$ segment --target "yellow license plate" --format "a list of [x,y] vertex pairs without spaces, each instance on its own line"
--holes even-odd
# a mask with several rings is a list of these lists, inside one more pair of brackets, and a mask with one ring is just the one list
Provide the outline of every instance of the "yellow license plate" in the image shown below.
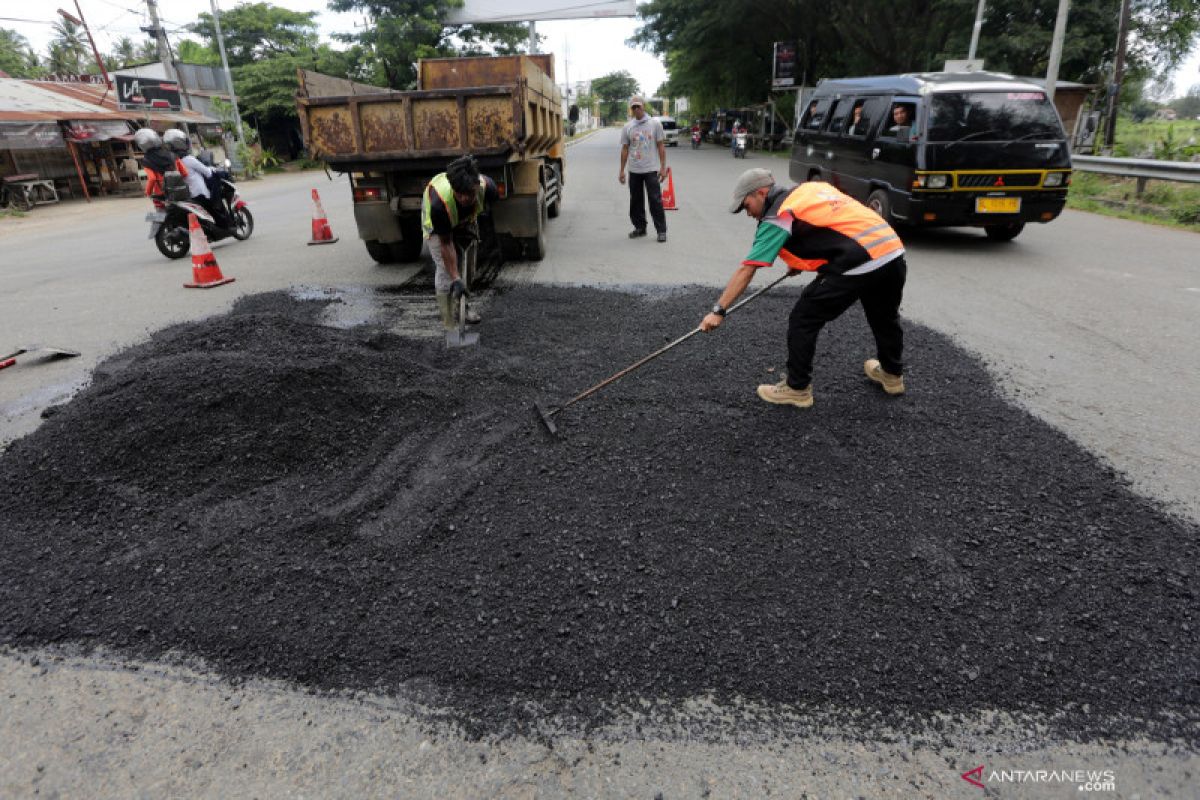
[[976,198],[976,213],[1019,213],[1020,209],[1021,198],[1015,197],[1003,197],[999,198],[989,197]]

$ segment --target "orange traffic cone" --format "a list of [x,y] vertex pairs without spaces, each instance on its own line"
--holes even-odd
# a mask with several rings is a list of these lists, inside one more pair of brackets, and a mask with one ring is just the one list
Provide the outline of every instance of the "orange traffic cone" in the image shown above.
[[316,189],[312,190],[312,198],[314,205],[312,224],[312,240],[307,244],[312,245],[329,244],[337,242],[339,238],[333,236],[330,226]]
[[662,202],[664,210],[677,210],[675,192],[671,168],[668,168],[665,183],[662,192]]
[[185,283],[184,288],[211,288],[233,282],[234,278],[224,278],[201,227],[195,214],[189,213],[189,226],[190,248],[193,264],[193,283]]

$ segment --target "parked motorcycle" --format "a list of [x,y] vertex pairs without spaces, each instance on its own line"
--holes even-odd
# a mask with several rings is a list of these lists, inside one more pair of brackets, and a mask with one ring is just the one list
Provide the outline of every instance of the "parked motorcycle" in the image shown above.
[[734,136],[733,154],[735,158],[745,158],[747,139],[747,134],[744,132],[737,132]]
[[701,135],[699,130],[695,130],[691,132],[691,145],[692,149],[699,149],[701,145]]
[[160,252],[169,259],[183,258],[190,253],[189,214],[195,214],[208,240],[213,242],[232,237],[242,242],[251,236],[254,226],[254,218],[245,202],[241,198],[228,170],[217,170],[209,184],[210,191],[221,207],[224,224],[219,224],[205,208],[193,200],[182,177],[176,172],[167,173],[164,180],[165,194],[153,196],[154,210],[145,217],[151,224],[149,238],[153,238]]

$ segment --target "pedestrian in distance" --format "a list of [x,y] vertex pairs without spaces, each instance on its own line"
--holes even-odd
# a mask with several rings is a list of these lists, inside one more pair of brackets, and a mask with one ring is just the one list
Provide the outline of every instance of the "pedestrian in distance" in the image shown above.
[[646,206],[647,199],[659,242],[667,242],[666,219],[662,203],[660,181],[666,178],[666,162],[665,137],[661,124],[645,112],[643,99],[637,95],[630,99],[629,107],[633,117],[622,129],[619,182],[625,185],[627,165],[630,197],[629,215],[634,229],[628,234],[631,239],[645,236],[647,231]]
[[825,324],[840,316],[856,302],[860,302],[875,339],[876,357],[864,361],[865,375],[890,395],[904,394],[903,335],[898,316],[907,272],[903,244],[890,225],[867,207],[824,182],[810,181],[797,186],[778,186],[769,170],[758,168],[745,171],[736,182],[730,212],[744,211],[759,222],[751,251],[731,277],[714,307],[702,320],[699,328],[710,333],[722,324],[727,310],[747,288],[759,268],[770,267],[778,256],[793,271],[815,271],[816,277],[805,287],[790,314],[787,338],[788,356],[786,376],[779,383],[759,385],[756,392],[766,402],[806,408],[813,406],[812,365],[818,335]]
[[[437,175],[430,181],[423,194],[421,218],[422,228],[434,266],[435,297],[443,326],[447,330],[455,329],[454,310],[463,294],[470,297],[461,272],[457,238],[466,247],[478,240],[477,218],[500,196],[492,178],[480,175],[475,160],[468,155],[450,162],[444,172]],[[477,324],[480,320],[478,313],[468,307],[465,318],[466,323]]]

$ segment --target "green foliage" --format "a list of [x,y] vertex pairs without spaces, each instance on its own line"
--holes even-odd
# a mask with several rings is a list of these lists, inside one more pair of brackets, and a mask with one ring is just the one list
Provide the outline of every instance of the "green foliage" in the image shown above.
[[1192,86],[1183,97],[1175,99],[1170,103],[1170,107],[1175,110],[1180,118],[1192,120],[1200,118],[1200,84]]
[[447,11],[462,4],[453,0],[330,0],[329,9],[341,12],[365,12],[372,23],[360,33],[337,35],[336,39],[359,44],[377,60],[378,73],[372,82],[398,89],[410,89],[416,86],[416,62],[420,59],[461,55],[510,54],[521,53],[528,38],[526,26],[514,23],[452,26],[443,24]]
[[257,115],[261,120],[297,117],[295,98],[297,69],[306,69],[340,77],[356,77],[367,54],[359,46],[346,51],[337,51],[326,43],[294,55],[279,55],[241,66],[232,71],[239,102],[239,109],[244,116]]
[[628,114],[626,104],[630,97],[640,91],[638,83],[628,71],[622,70],[604,76],[592,81],[592,93],[599,99],[600,109],[600,116],[609,123],[624,120]]
[[84,65],[90,60],[90,51],[82,28],[65,18],[61,18],[52,25],[54,35],[49,46],[48,70],[52,73],[65,73],[76,74],[84,71]]
[[1091,173],[1075,172],[1068,196],[1068,207],[1075,209],[1144,222],[1186,228],[1200,233],[1200,186],[1162,181],[1150,181],[1140,198],[1136,191],[1136,179],[1116,177]]
[[190,64],[194,64],[221,67],[221,62],[219,53],[212,48],[189,39],[184,39],[176,42],[176,50],[179,61]]
[[[730,0],[720,3],[701,3],[694,0],[653,0],[638,7],[643,24],[631,41],[665,58],[672,95],[688,95],[693,110],[740,106],[765,100],[770,90],[772,43],[789,40],[799,41],[798,75],[810,86],[825,78],[941,69],[944,60],[966,56],[978,2],[974,0],[786,0],[770,3]],[[977,54],[991,70],[1036,77],[1045,76],[1059,0],[988,0]],[[1177,66],[1200,31],[1200,0],[1135,0],[1126,65],[1127,82],[1137,83]],[[1120,0],[1072,0],[1059,75],[1061,79],[1102,85],[1110,79],[1116,44]],[[1123,90],[1122,101],[1133,99]]]
[[32,49],[25,37],[13,30],[0,28],[0,70],[15,78],[31,78],[40,76],[42,72],[36,53]]
[[[282,55],[293,55],[316,46],[318,41],[316,17],[318,12],[296,12],[264,2],[242,4],[221,12],[220,23],[228,60],[231,68]],[[199,35],[214,53],[218,52],[214,19],[210,13],[201,13],[196,23],[188,26],[188,30]]]

